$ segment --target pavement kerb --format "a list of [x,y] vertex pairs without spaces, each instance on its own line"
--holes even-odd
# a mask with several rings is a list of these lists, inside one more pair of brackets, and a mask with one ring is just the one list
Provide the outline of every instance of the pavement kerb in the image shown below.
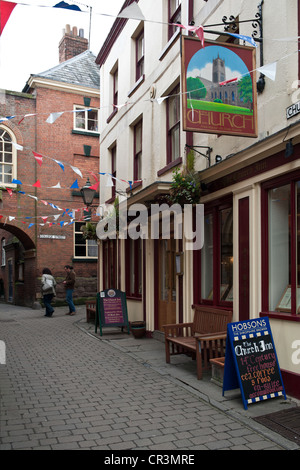
[[[139,357],[133,352],[129,352],[121,345],[119,340],[107,339],[94,332],[89,331],[87,328],[88,324],[82,318],[75,321],[74,325],[81,330],[93,338],[104,342],[112,347],[121,351],[145,366],[150,368],[163,376],[175,384],[186,390],[201,400],[246,426],[252,430],[261,434],[265,437],[281,447],[285,450],[300,450],[300,446],[297,444],[281,436],[281,435],[258,423],[250,417],[243,416],[239,411],[230,408],[221,402],[210,397],[209,394],[201,392],[180,378],[172,376],[172,368],[170,368],[170,373],[166,373],[166,372]],[[297,400],[290,397],[287,397],[293,402],[298,405]],[[151,339],[154,341],[159,341],[155,339]]]

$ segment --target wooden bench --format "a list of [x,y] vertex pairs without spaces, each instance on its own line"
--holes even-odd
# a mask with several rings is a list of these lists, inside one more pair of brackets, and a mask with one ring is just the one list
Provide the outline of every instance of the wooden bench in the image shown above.
[[210,366],[209,359],[225,356],[226,339],[227,333],[227,324],[232,321],[232,312],[220,309],[212,308],[204,306],[195,305],[194,321],[190,323],[172,324],[164,325],[163,327],[165,334],[165,340],[166,362],[170,363],[170,355],[186,354],[191,356],[196,359],[197,369],[197,378],[202,380],[202,371],[207,370]]
[[88,322],[95,321],[96,309],[96,300],[88,300],[90,301],[86,301],[86,322]]

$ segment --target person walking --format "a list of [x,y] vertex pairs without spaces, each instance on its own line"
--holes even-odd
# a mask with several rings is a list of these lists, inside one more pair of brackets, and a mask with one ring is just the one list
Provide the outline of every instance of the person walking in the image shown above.
[[52,317],[54,310],[53,305],[52,307],[51,302],[53,298],[56,294],[55,287],[56,287],[56,283],[55,279],[52,275],[51,270],[48,268],[44,268],[42,272],[41,284],[41,288],[43,297],[43,302],[46,310],[45,315],[47,317]]
[[66,292],[66,301],[68,304],[69,308],[69,312],[66,313],[66,315],[75,315],[76,311],[75,306],[73,302],[73,294],[75,283],[76,276],[72,266],[66,264],[64,268],[66,273],[66,278],[63,282],[65,286]]

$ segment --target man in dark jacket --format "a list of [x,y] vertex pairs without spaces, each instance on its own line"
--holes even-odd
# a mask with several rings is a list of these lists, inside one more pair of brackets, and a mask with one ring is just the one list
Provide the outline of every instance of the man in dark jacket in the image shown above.
[[66,292],[66,302],[68,303],[69,307],[69,312],[66,313],[66,315],[75,315],[75,310],[76,312],[75,306],[73,302],[73,292],[75,284],[75,272],[73,271],[73,267],[69,265],[65,265],[64,269],[65,269],[66,274],[66,278],[63,282],[65,286]]

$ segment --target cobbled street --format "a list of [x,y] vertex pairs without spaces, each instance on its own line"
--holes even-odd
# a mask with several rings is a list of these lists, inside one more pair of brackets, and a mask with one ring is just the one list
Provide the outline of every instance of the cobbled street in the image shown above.
[[127,354],[85,331],[77,325],[80,318],[84,318],[84,307],[80,307],[75,317],[65,316],[66,308],[57,308],[53,318],[44,318],[44,310],[34,310],[0,304],[0,340],[6,344],[6,364],[0,365],[0,409],[1,415],[0,450],[71,450],[86,449],[113,451],[138,450],[193,451],[222,449],[239,450],[271,450],[284,448],[265,436],[207,403],[175,381],[146,366]]

